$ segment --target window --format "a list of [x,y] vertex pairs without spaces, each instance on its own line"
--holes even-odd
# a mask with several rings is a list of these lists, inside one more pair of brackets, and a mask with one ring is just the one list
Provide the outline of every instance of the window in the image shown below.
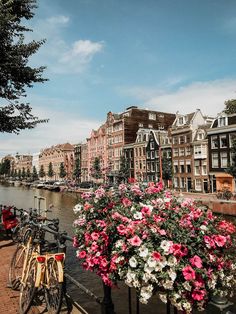
[[150,151],[148,151],[147,154],[147,158],[150,159]]
[[178,123],[179,125],[183,125],[184,123],[184,117],[179,117],[178,119]]
[[179,155],[179,152],[177,148],[176,147],[173,151],[173,156],[176,157]]
[[139,123],[139,127],[143,127],[143,123]]
[[149,113],[149,119],[152,120],[156,120],[156,114],[154,113]]
[[174,165],[174,173],[178,173],[178,165]]
[[200,175],[200,162],[199,161],[195,161],[195,175]]
[[179,182],[178,178],[174,178],[174,186],[175,188],[179,187]]
[[221,135],[220,138],[220,147],[222,148],[226,148],[227,146],[227,139],[226,135]]
[[226,126],[228,123],[227,124],[228,120],[227,122],[227,117],[222,117],[218,118],[218,126],[221,127]]
[[204,134],[201,132],[200,131],[197,135],[197,140],[202,140],[204,138]]
[[154,159],[155,157],[155,151],[151,151],[151,159]]
[[153,125],[152,124],[148,124],[148,128],[153,128]]
[[221,152],[220,154],[221,164],[221,168],[226,168],[228,165],[227,156],[227,152]]
[[150,149],[154,149],[154,142],[150,142]]
[[180,136],[179,139],[179,144],[184,144],[185,142],[185,136]]
[[197,145],[194,147],[194,151],[195,155],[198,155],[202,153],[201,149],[201,145]]
[[218,168],[219,166],[218,153],[212,153],[212,168]]
[[229,143],[231,148],[233,144],[233,140],[234,142],[236,139],[236,133],[231,133],[229,139]]
[[202,175],[207,175],[207,166],[205,161],[202,166]]
[[189,145],[187,148],[186,146],[185,152],[186,156],[192,155],[191,154],[191,148]]
[[211,139],[211,148],[214,149],[218,148],[218,137],[216,136],[212,136]]
[[187,169],[187,173],[191,173],[191,165],[189,163],[186,168],[187,168],[186,171]]
[[200,179],[196,179],[195,182],[195,188],[197,191],[201,191],[202,189],[202,183]]
[[178,137],[174,136],[176,137],[173,137],[173,143],[174,145],[178,144]]
[[180,178],[180,187],[183,188],[185,187],[185,178]]
[[185,152],[185,149],[184,148],[180,148],[180,156],[184,156]]

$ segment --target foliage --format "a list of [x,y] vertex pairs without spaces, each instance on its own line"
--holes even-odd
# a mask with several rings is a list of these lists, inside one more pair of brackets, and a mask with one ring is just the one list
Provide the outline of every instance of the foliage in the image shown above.
[[4,160],[0,165],[0,175],[10,175],[11,163],[9,159],[4,159]]
[[227,114],[235,114],[236,112],[236,99],[233,99],[225,101],[225,108],[224,112]]
[[33,68],[29,64],[29,59],[39,48],[44,42],[44,40],[38,41],[25,42],[25,33],[31,30],[25,26],[25,20],[30,20],[34,15],[33,11],[36,7],[36,0],[0,0],[0,36],[1,40],[0,59],[0,96],[4,101],[4,105],[0,107],[0,132],[19,133],[20,130],[33,128],[39,123],[45,122],[48,120],[40,120],[32,114],[30,104],[21,100],[26,96],[26,89],[33,86],[34,83],[46,81],[42,77],[44,67]]
[[60,162],[59,176],[61,178],[67,177],[65,176],[67,175],[64,165],[63,161],[61,164]]
[[76,180],[80,180],[79,179],[81,176],[81,162],[80,158],[77,158],[75,162],[75,168],[73,174],[76,179]]
[[20,180],[22,176],[22,172],[20,168],[18,171],[18,177]]
[[93,165],[91,169],[91,176],[96,179],[100,179],[102,176],[102,172],[100,163],[100,159],[99,157],[95,157]]
[[35,166],[33,166],[32,178],[33,180],[37,180],[38,178],[38,174]]
[[216,195],[216,196],[218,199],[229,200],[233,197],[233,194],[230,190],[226,189],[221,190],[223,191],[218,191]]
[[54,174],[52,162],[50,162],[48,166],[48,174],[47,172],[48,177],[51,177],[49,178],[53,177]]
[[26,175],[27,178],[29,179],[31,176],[30,170],[31,169],[27,168]]
[[81,260],[84,268],[97,273],[106,285],[115,286],[119,280],[124,281],[128,286],[136,288],[141,303],[147,303],[152,295],[157,294],[165,302],[169,301],[179,310],[187,314],[192,312],[193,307],[203,310],[213,294],[224,296],[233,293],[236,283],[236,264],[233,257],[235,250],[235,226],[231,223],[214,216],[210,210],[190,199],[176,198],[169,190],[164,191],[161,183],[153,184],[149,183],[148,187],[141,186],[136,183],[131,185],[122,184],[116,189],[107,190],[102,186],[96,190],[82,195],[80,202],[73,208],[78,217],[74,222],[75,231],[74,244],[77,249],[77,257]]
[[39,172],[39,176],[40,178],[44,178],[46,175],[45,171],[44,170],[44,166],[42,165],[41,164]]
[[24,168],[23,166],[21,176],[23,179],[27,176],[26,175],[25,166]]
[[129,163],[127,159],[126,159],[124,155],[123,154],[120,158],[120,167],[118,175],[120,183],[121,182],[127,182],[127,178],[128,179],[130,174]]

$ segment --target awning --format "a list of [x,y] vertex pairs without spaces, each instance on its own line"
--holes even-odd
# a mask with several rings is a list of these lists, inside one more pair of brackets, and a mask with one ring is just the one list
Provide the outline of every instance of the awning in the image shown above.
[[233,176],[225,172],[219,172],[217,173],[210,173],[210,175],[213,175],[217,178],[229,178],[233,179]]

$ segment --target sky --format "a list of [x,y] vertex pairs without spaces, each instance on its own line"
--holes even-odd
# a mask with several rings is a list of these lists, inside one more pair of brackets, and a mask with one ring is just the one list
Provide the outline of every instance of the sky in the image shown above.
[[39,0],[34,18],[28,22],[33,31],[26,34],[26,41],[46,39],[46,42],[30,60],[32,66],[46,66],[44,77],[50,79],[43,84],[37,84],[32,88],[27,90],[27,101],[31,104],[34,114],[41,118],[49,118],[49,123],[40,125],[32,130],[24,130],[19,135],[0,133],[0,157],[9,154],[32,154],[52,145],[68,142],[73,144],[85,142],[92,129],[97,129],[106,119],[106,114],[110,111],[117,113],[122,112],[131,105],[170,113],[189,113],[198,108],[206,115],[215,116],[224,109],[224,101],[236,98],[236,0],[178,0],[69,0]]

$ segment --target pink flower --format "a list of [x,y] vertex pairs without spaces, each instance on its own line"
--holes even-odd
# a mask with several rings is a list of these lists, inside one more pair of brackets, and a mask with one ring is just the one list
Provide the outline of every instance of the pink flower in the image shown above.
[[215,248],[215,243],[213,239],[212,238],[208,236],[204,236],[204,241],[206,244],[207,248]]
[[228,239],[224,236],[220,235],[214,235],[213,238],[215,242],[217,245],[217,246],[222,247],[224,246],[227,240]]
[[219,222],[218,227],[220,229],[224,231],[229,234],[235,233],[236,231],[236,229],[234,225],[230,222],[223,220]]
[[123,198],[122,201],[122,205],[123,203],[124,207],[129,207],[133,204],[132,203],[128,198]]
[[136,234],[134,237],[128,240],[131,245],[136,246],[140,246],[142,242],[142,241]]
[[154,258],[156,261],[160,261],[161,259],[161,254],[159,252],[155,251],[152,253],[153,260]]
[[97,232],[92,232],[91,235],[92,240],[97,241],[99,238],[99,233]]
[[206,294],[206,291],[201,289],[194,289],[192,293],[192,298],[195,300],[199,301],[203,300]]
[[183,268],[182,272],[185,279],[186,280],[194,280],[196,277],[195,271],[193,269],[190,265],[187,265],[187,266]]
[[189,260],[191,264],[193,267],[202,268],[202,261],[200,257],[196,255],[193,257],[189,259],[191,260]]
[[86,251],[82,250],[84,251],[80,251],[77,255],[77,257],[81,258],[85,258],[87,254]]
[[147,215],[150,216],[151,215],[151,211],[149,207],[144,206],[141,210],[141,211],[143,215]]
[[124,235],[127,234],[128,230],[127,227],[122,224],[120,224],[117,228],[117,230],[120,235]]

